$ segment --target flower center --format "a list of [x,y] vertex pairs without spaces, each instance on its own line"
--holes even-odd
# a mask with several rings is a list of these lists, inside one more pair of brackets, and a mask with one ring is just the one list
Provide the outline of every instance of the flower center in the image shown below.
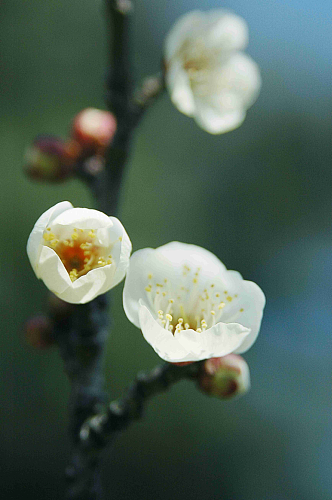
[[59,257],[67,271],[71,280],[73,281],[86,274],[91,270],[112,264],[112,255],[104,255],[107,249],[96,244],[96,235],[94,230],[74,229],[70,237],[65,239],[56,236],[48,226],[43,236],[44,240],[44,245],[53,249]]
[[183,68],[186,70],[190,80],[202,79],[206,77],[208,72],[215,65],[215,61],[218,56],[218,50],[207,47],[204,39],[201,37],[194,41],[192,40],[186,40],[180,48],[178,54],[183,62]]
[[238,314],[243,312],[243,308],[239,309],[235,304],[239,294],[230,295],[227,290],[220,290],[216,288],[214,283],[209,283],[208,288],[202,289],[202,283],[201,268],[197,268],[194,272],[188,265],[184,265],[181,277],[178,283],[171,283],[166,278],[160,282],[155,281],[152,274],[148,274],[148,284],[145,288],[147,295],[148,302],[159,324],[164,328],[172,332],[174,335],[184,329],[193,329],[200,333],[213,326],[218,322],[226,310],[230,315],[227,322],[234,321]]

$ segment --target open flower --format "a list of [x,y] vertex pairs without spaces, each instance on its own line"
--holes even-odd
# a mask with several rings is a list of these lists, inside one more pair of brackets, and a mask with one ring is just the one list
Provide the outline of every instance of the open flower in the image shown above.
[[156,249],[147,248],[135,252],[131,258],[123,293],[124,310],[129,320],[141,329],[144,337],[162,359],[171,362],[188,362],[224,356],[230,353],[242,353],[249,349],[258,335],[265,301],[265,297],[262,291],[255,283],[243,280],[237,271],[228,271],[215,255],[200,247],[177,242],[172,242]]
[[109,217],[100,211],[84,208],[74,208],[70,202],[66,201],[57,204],[45,212],[37,221],[29,237],[27,245],[27,253],[36,276],[43,281],[48,288],[63,300],[72,303],[85,303],[114,287],[124,278],[129,262],[129,258],[131,251],[131,243],[125,229],[117,218]]
[[241,17],[222,9],[217,9],[207,12],[193,11],[180,17],[168,34],[165,43],[166,84],[173,103],[184,114],[194,117],[199,126],[208,132],[214,134],[224,133],[234,129],[241,125],[246,115],[246,111],[256,100],[261,84],[259,69],[255,62],[248,56],[240,51],[246,47],[248,40],[248,31],[246,23]]

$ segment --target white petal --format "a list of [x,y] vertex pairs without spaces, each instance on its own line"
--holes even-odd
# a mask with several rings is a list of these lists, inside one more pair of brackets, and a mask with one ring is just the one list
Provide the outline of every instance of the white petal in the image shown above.
[[53,249],[43,245],[40,257],[39,265],[40,277],[48,288],[60,298],[65,301],[71,303],[82,304],[92,300],[97,296],[107,291],[112,288],[117,284],[114,279],[116,268],[115,264],[109,265],[89,271],[86,275],[82,276],[73,282],[71,281],[67,272],[60,259]]
[[[128,235],[120,221],[114,217],[110,217],[112,224],[111,232],[112,236],[112,243],[116,240],[119,242],[115,244],[119,247],[117,248],[112,248],[112,256],[115,262],[115,272],[113,278],[112,286],[108,288],[107,281],[104,287],[106,291],[115,286],[124,278],[129,265],[129,259],[132,248],[132,245]],[[104,293],[103,291],[100,293]]]
[[103,292],[104,286],[107,281],[111,283],[114,274],[114,270],[111,265],[100,268],[91,270],[86,275],[82,276],[72,283],[67,289],[60,293],[57,293],[58,297],[67,302],[78,304],[83,304],[92,300]]
[[199,333],[193,330],[183,330],[175,335],[161,327],[153,317],[148,309],[141,300],[139,310],[139,320],[141,329],[144,337],[162,359],[171,362],[197,361],[213,357],[218,357],[226,355],[232,352],[242,343],[250,331],[238,324],[231,324],[227,325],[220,323],[205,332]]
[[179,111],[188,116],[192,116],[195,111],[195,103],[188,76],[186,71],[183,69],[181,61],[176,59],[175,61],[170,63],[166,73],[166,85],[172,101]]
[[213,10],[206,12],[206,36],[205,40],[208,47],[214,47],[226,51],[244,49],[248,42],[248,26],[244,19],[230,12],[228,12],[222,9],[213,9]]
[[43,238],[43,234],[45,230],[52,222],[57,216],[66,211],[73,208],[72,204],[66,200],[55,205],[42,214],[37,221],[29,237],[27,244],[27,253],[31,264],[34,271],[38,277],[40,277],[37,264],[38,264],[39,256],[42,248]]
[[220,357],[231,353],[241,345],[250,332],[248,328],[236,323],[231,323],[227,324],[223,323],[217,323],[217,324],[203,332],[198,332],[191,329],[187,330],[183,330],[175,334],[175,337],[182,346],[188,351],[196,355],[195,360],[207,359],[213,357]]
[[97,210],[85,208],[72,208],[72,210],[65,212],[61,214],[54,220],[52,225],[54,229],[58,226],[68,226],[75,227],[79,229],[93,229],[106,228],[112,226],[112,223],[109,217],[105,214]]
[[123,307],[128,318],[135,326],[140,327],[138,311],[139,313],[139,300],[141,299],[148,300],[147,293],[145,289],[148,284],[148,275],[158,276],[161,272],[164,278],[173,279],[174,275],[173,267],[168,260],[167,260],[154,249],[147,248],[135,252],[131,257],[129,262],[129,266],[123,292]]
[[210,106],[204,105],[196,102],[197,106],[196,111],[194,118],[198,125],[204,130],[211,134],[219,134],[228,132],[237,128],[242,124],[245,118],[246,114],[242,109],[238,109],[234,111],[228,112],[223,112],[217,109]]
[[68,287],[71,287],[72,283],[69,277],[68,273],[60,259],[53,249],[46,246],[42,246],[39,259],[38,266],[39,277],[51,291],[57,294],[64,292]]
[[203,248],[196,245],[188,244],[174,241],[157,248],[156,252],[168,260],[171,266],[175,269],[182,271],[183,265],[185,264],[194,268],[201,267],[203,275],[208,278],[213,277],[227,270],[222,262],[211,252]]
[[225,300],[226,304],[220,321],[229,324],[235,321],[251,331],[247,338],[235,352],[240,353],[244,352],[249,349],[256,339],[259,331],[265,304],[265,295],[257,284],[253,282],[244,280],[239,272],[230,270],[226,270],[226,272],[216,277],[214,281],[215,289],[219,291],[227,290],[227,296],[232,298],[232,301]]
[[162,328],[152,316],[148,308],[141,303],[139,307],[139,327],[141,328],[143,335],[146,340],[153,348],[160,357],[166,361],[173,362],[191,361],[190,353],[188,354],[187,350],[175,339],[172,333]]
[[263,292],[257,284],[253,282],[244,280],[243,283],[242,293],[244,297],[244,306],[243,304],[244,311],[238,319],[241,323],[243,325],[251,329],[250,333],[241,346],[233,352],[240,354],[245,352],[250,348],[257,338],[259,332],[265,304],[265,296]]
[[236,95],[242,106],[246,108],[250,107],[257,98],[261,85],[261,81],[260,72],[257,64],[247,55],[241,52],[236,52],[225,61],[221,61],[219,67],[215,69],[215,77],[218,81],[220,92],[227,90]]
[[179,17],[169,32],[165,40],[165,45],[164,54],[167,63],[174,56],[181,46],[185,39],[189,36],[194,32],[196,27],[199,26],[204,16],[202,12],[196,10],[185,14]]

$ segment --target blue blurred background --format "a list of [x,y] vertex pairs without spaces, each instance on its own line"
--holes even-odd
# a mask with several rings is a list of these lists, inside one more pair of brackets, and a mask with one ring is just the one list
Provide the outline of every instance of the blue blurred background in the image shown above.
[[[222,136],[210,136],[174,108],[166,94],[149,110],[136,133],[122,195],[119,215],[131,238],[135,250],[176,240],[202,245],[216,254],[229,268],[239,270],[246,279],[256,281],[266,293],[267,304],[261,333],[255,345],[245,356],[251,368],[252,388],[249,394],[237,401],[223,402],[203,395],[186,381],[150,402],[143,420],[118,437],[112,450],[105,451],[104,478],[109,499],[194,498],[233,500],[323,500],[332,499],[331,468],[331,375],[332,371],[331,342],[331,180],[331,85],[332,33],[330,1],[303,0],[232,0],[222,3],[211,0],[143,1],[136,3],[132,34],[134,81],[159,70],[164,36],[178,16],[189,10],[225,7],[244,17],[251,28],[248,52],[261,67],[263,85],[260,97],[239,129]],[[68,458],[67,417],[68,383],[56,349],[41,354],[25,344],[22,327],[29,316],[44,309],[46,290],[31,271],[25,252],[26,238],[39,215],[56,202],[67,199],[77,206],[94,206],[88,190],[75,179],[61,185],[42,185],[28,181],[21,172],[24,149],[38,133],[52,133],[66,136],[72,117],[85,106],[104,107],[104,80],[107,57],[103,4],[98,0],[60,0],[56,2],[3,0],[0,6],[1,87],[0,146],[2,235],[0,292],[1,300],[0,374],[1,378],[1,491],[6,499],[34,498],[52,500],[63,499],[63,471]],[[151,368],[160,360],[123,314],[120,285],[113,293],[114,326],[109,342],[105,368],[109,392],[116,398],[139,370]]]

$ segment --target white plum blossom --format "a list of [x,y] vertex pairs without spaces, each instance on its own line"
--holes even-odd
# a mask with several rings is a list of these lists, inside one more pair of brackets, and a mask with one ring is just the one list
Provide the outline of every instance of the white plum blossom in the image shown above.
[[70,202],[65,201],[55,205],[45,212],[37,221],[29,237],[27,245],[27,251],[29,259],[36,276],[44,282],[47,287],[61,299],[67,302],[79,304],[85,303],[104,293],[118,284],[124,277],[129,264],[129,259],[132,247],[128,236],[120,221],[114,217],[109,217],[100,211],[84,208],[74,208]]
[[123,297],[124,310],[129,320],[142,330],[143,336],[161,358],[169,362],[188,362],[224,356],[231,353],[242,353],[248,350],[254,342],[258,334],[266,298],[261,289],[253,282],[244,280],[238,272],[227,270],[217,257],[210,252],[198,246],[176,242],[172,242],[155,249],[147,248],[135,252],[131,257],[124,288]]
[[165,45],[166,84],[173,103],[181,112],[194,118],[199,126],[208,132],[214,134],[224,133],[234,129],[241,125],[245,117],[247,109],[253,104],[257,97],[260,89],[261,83],[260,73],[257,64],[247,55],[241,52],[248,44],[248,29],[246,23],[241,17],[222,9],[217,9],[206,12],[195,10],[180,17],[167,35]]

